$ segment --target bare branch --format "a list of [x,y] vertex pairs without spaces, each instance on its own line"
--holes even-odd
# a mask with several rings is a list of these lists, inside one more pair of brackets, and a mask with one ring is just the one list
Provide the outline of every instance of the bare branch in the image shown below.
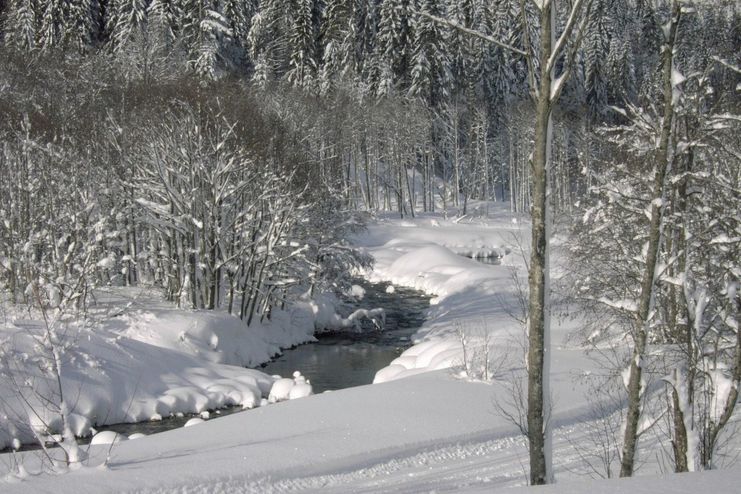
[[522,56],[527,56],[526,52],[517,48],[502,42],[490,36],[473,29],[468,28],[455,21],[450,20],[429,14],[429,13],[417,11],[416,13],[433,21],[439,24],[445,25],[452,28],[473,36],[496,45],[502,48]]
[[[569,51],[563,73],[557,80],[551,92],[551,102],[557,101],[562,92],[566,82],[569,78],[574,66],[576,62],[576,53],[581,43],[586,30],[590,11],[591,11],[592,0],[585,0],[588,1],[585,13],[580,23],[577,33],[577,37]],[[555,50],[552,52],[551,59],[556,60],[558,56],[558,51],[563,47],[557,46]],[[552,69],[551,64],[551,60],[549,60],[549,71]],[[577,16],[571,16],[570,21]],[[569,29],[573,29],[573,25]]]
[[[576,20],[581,9],[584,3],[588,1],[591,6],[591,0],[575,0],[570,14],[564,29],[552,50],[551,54],[546,66],[549,73],[555,66],[555,64],[572,33],[573,29],[576,24]],[[585,15],[582,20],[582,24],[585,24],[587,16]]]

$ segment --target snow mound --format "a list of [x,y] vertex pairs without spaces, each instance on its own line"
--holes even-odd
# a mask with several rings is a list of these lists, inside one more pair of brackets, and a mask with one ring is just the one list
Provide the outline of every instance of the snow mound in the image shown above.
[[205,420],[199,417],[194,417],[190,419],[182,426],[185,427],[190,427],[196,425],[201,424],[205,422]]
[[268,400],[269,403],[276,403],[282,401],[291,400],[306,397],[313,394],[313,389],[310,383],[299,371],[295,371],[293,375],[293,379],[289,378],[281,378],[276,380],[272,386]]
[[408,349],[386,367],[378,371],[373,380],[374,384],[412,376],[424,372],[448,368],[459,365],[463,362],[463,349],[460,341],[449,338],[433,338]]
[[122,434],[112,431],[103,431],[94,435],[90,443],[92,445],[106,445],[115,444],[129,439],[128,437]]

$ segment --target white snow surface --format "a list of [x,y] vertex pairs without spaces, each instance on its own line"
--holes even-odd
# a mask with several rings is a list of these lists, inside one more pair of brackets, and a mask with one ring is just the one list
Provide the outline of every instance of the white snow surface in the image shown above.
[[[102,376],[117,376],[119,360],[106,360],[108,345],[122,346],[128,359],[124,372],[141,366],[140,385],[121,390],[143,417],[175,408],[149,410],[139,396],[173,396],[199,404],[230,400],[255,405],[269,401],[261,398],[273,394],[272,401],[285,401],[175,430],[109,446],[92,446],[84,466],[63,475],[39,474],[41,454],[25,452],[0,463],[0,491],[7,494],[31,492],[78,493],[133,492],[159,493],[284,492],[486,492],[527,485],[527,444],[515,426],[496,407],[505,404],[512,376],[523,372],[523,329],[517,318],[518,300],[514,279],[526,280],[518,245],[527,246],[527,223],[493,207],[487,217],[454,222],[433,214],[403,221],[381,217],[357,241],[377,259],[369,278],[422,289],[434,296],[428,320],[414,338],[416,344],[376,376],[377,384],[290,400],[293,388],[309,384],[310,376],[281,379],[223,364],[246,355],[221,356],[221,349],[232,348],[228,331],[215,331],[213,321],[197,312],[184,317],[166,338],[155,329],[169,326],[170,316],[152,310],[120,317],[123,322],[116,332],[90,335],[97,356]],[[655,478],[661,467],[650,461],[643,466],[641,478],[603,481],[590,479],[583,454],[598,454],[599,446],[589,441],[600,426],[587,406],[586,391],[576,378],[598,371],[580,348],[567,344],[568,325],[553,319],[552,391],[555,399],[552,417],[554,464],[558,484],[523,491],[563,493],[621,492],[656,493],[737,492],[741,477],[739,469]],[[458,255],[486,251],[504,254],[502,265],[484,265]],[[471,374],[471,355],[490,360],[492,380],[479,379]],[[137,382],[119,377],[117,382],[89,383],[91,392]],[[644,448],[658,448],[648,436],[642,440]],[[558,258],[554,256],[554,271],[558,272]],[[110,454],[106,467],[99,467]]]
[[[164,301],[154,289],[117,288],[97,291],[95,304],[91,309],[91,325],[81,329],[72,326],[66,330],[66,343],[72,346],[64,355],[63,379],[65,394],[74,400],[71,417],[73,432],[79,436],[87,436],[96,425],[157,420],[179,413],[201,413],[207,410],[237,405],[246,408],[258,407],[262,397],[267,397],[275,378],[240,366],[255,366],[268,360],[283,348],[314,340],[315,324],[323,324],[322,318],[333,321],[335,317],[331,300],[298,304],[288,312],[275,312],[269,325],[254,324],[248,329],[239,319],[222,312],[179,309]],[[19,313],[0,322],[0,340],[3,351],[15,354],[14,365],[2,372],[33,381],[34,390],[53,390],[55,381],[41,374],[33,357],[37,352],[31,335],[41,335],[44,327],[41,321]],[[30,392],[26,393],[39,415],[24,409],[21,398],[8,378],[0,380],[0,449],[10,445],[15,438],[25,443],[34,441],[29,423],[38,430],[44,429],[43,423],[49,423],[54,432],[60,430],[60,420],[44,410]]]

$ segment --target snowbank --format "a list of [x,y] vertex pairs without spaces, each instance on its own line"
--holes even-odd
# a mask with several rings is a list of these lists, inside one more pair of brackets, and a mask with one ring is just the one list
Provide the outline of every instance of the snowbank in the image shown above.
[[[367,275],[372,279],[414,288],[433,295],[428,320],[413,338],[416,344],[376,375],[375,383],[406,377],[427,371],[459,366],[466,367],[467,349],[486,354],[493,360],[498,355],[511,355],[522,339],[522,328],[512,311],[518,304],[515,278],[526,276],[522,257],[515,255],[528,232],[506,212],[494,210],[492,218],[471,223],[443,219],[438,216],[424,216],[403,221],[387,218],[371,226],[368,232],[356,240],[375,258],[374,270]],[[494,255],[502,260],[501,265],[486,265],[469,257]],[[508,359],[507,365],[517,365],[513,359]],[[491,348],[485,352],[480,349],[483,345]]]
[[[422,290],[434,296],[427,320],[413,338],[414,345],[376,374],[374,383],[381,383],[409,377],[431,371],[449,368],[456,374],[471,379],[502,383],[510,387],[513,380],[524,376],[526,335],[521,307],[523,302],[520,287],[526,289],[527,273],[522,253],[528,249],[529,226],[498,205],[489,205],[489,217],[470,221],[448,220],[433,215],[401,220],[386,217],[371,226],[368,232],[357,240],[376,260],[370,279],[382,280]],[[579,321],[553,318],[551,324],[552,331],[551,386],[556,390],[554,420],[569,424],[586,413],[587,384],[578,378],[593,371],[595,366],[582,349],[567,339]],[[485,264],[466,257],[476,252],[496,252],[502,255],[500,265]]]
[[[268,324],[254,324],[249,329],[237,318],[222,312],[179,309],[164,301],[157,291],[131,288],[116,288],[96,292],[96,303],[90,309],[91,323],[87,328],[65,327],[62,344],[68,347],[63,354],[62,380],[65,399],[72,404],[70,417],[74,433],[79,436],[89,435],[97,425],[157,420],[179,413],[197,413],[229,406],[256,407],[268,396],[275,378],[243,367],[260,365],[279,353],[281,349],[314,340],[315,327],[335,320],[335,299],[329,297],[299,303],[285,311],[275,311]],[[32,428],[43,433],[60,431],[60,417],[42,404],[43,397],[56,396],[55,380],[39,371],[49,356],[39,349],[33,337],[44,333],[44,326],[39,319],[24,319],[22,314],[10,314],[0,326],[0,351],[7,366],[0,369],[4,376],[0,381],[0,449],[10,446],[16,438],[22,443],[35,442]],[[21,404],[28,399],[33,410]]]
[[[206,410],[235,405],[250,408],[259,405],[261,397],[267,394],[274,379],[258,371],[210,362],[196,355],[152,344],[109,330],[99,329],[95,331],[85,330],[74,333],[75,344],[65,352],[62,370],[63,393],[70,404],[73,432],[79,436],[87,436],[96,425],[157,420],[178,412],[199,413]],[[30,335],[41,331],[40,324],[34,321],[17,321],[3,328],[13,347],[5,351],[17,352],[16,367],[5,370],[15,378],[0,380],[0,394],[3,398],[0,408],[5,419],[0,424],[0,448],[9,445],[15,437],[24,442],[34,441],[29,423],[41,433],[60,430],[60,417],[43,405],[43,397],[56,396],[55,379],[38,371],[38,366],[47,356],[36,353]],[[33,411],[22,406],[23,400],[29,400]]]

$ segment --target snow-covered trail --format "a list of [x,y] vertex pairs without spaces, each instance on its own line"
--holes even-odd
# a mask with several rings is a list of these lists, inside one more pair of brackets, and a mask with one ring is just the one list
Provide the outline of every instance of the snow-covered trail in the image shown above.
[[[268,477],[257,479],[233,479],[135,491],[142,493],[188,493],[192,494],[225,492],[263,493],[270,494],[313,493],[342,494],[347,493],[393,493],[397,494],[427,492],[484,492],[527,485],[527,451],[525,438],[517,432],[504,437],[486,438],[492,434],[483,433],[477,438],[429,447],[412,446],[392,451],[369,452],[355,459],[349,458],[339,463],[317,464],[302,469],[305,475],[284,478]],[[594,472],[586,472],[582,454],[589,454],[590,430],[600,425],[595,421],[574,423],[558,428],[554,431],[555,468],[559,480],[582,480],[595,477]]]

